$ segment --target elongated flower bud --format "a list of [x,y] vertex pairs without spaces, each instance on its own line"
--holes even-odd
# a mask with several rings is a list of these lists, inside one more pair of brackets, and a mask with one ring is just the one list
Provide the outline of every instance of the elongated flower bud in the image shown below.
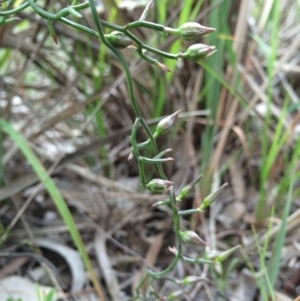
[[185,53],[181,53],[178,57],[179,58],[187,58],[194,61],[198,61],[202,59],[206,58],[216,52],[216,50],[215,46],[210,46],[203,44],[195,44],[191,46],[190,46]]
[[204,209],[208,207],[216,200],[219,195],[223,190],[224,188],[228,186],[228,183],[224,183],[218,190],[211,194],[205,197],[202,203],[198,209],[199,211],[203,211]]
[[222,252],[218,251],[210,251],[206,252],[203,256],[203,259],[206,259],[211,260],[216,263],[219,263],[224,261],[232,254],[238,249],[242,246],[238,245],[232,248]]
[[108,35],[105,35],[106,39],[115,47],[120,49],[129,47],[129,46],[133,45],[133,44],[132,40],[123,33],[116,31],[114,31]]
[[187,22],[180,26],[176,31],[178,36],[182,39],[186,41],[190,41],[195,40],[199,38],[204,35],[214,31],[216,29],[203,26],[198,23],[194,22]]
[[181,201],[191,190],[200,180],[202,177],[202,175],[199,175],[199,176],[186,186],[182,189],[180,193],[176,199],[177,201]]
[[209,245],[204,241],[193,231],[179,231],[179,234],[183,241],[188,244],[196,244]]
[[175,183],[167,180],[157,179],[153,179],[146,185],[147,187],[152,193],[157,194],[162,194],[168,191],[174,184]]
[[181,284],[187,285],[192,284],[203,280],[207,280],[205,278],[197,276],[191,275],[193,276],[188,276],[181,280],[176,280],[176,283]]
[[155,138],[164,134],[169,131],[169,130],[173,125],[177,117],[180,112],[180,110],[179,110],[174,113],[163,119],[157,124],[156,130],[154,134],[154,136]]

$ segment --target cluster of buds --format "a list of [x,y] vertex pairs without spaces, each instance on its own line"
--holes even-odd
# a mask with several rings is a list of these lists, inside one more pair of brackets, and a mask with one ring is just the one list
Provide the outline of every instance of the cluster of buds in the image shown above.
[[[201,24],[194,22],[188,22],[183,24],[177,29],[166,27],[165,26],[164,31],[170,34],[174,34],[179,36],[182,40],[189,41],[193,41],[198,39],[204,35],[208,34],[216,30],[213,28],[202,26]],[[217,51],[215,46],[208,46],[204,44],[194,44],[189,47],[186,52],[178,54],[177,58],[186,58],[197,62],[211,55]]]
[[[178,36],[183,40],[188,41],[193,41],[198,39],[204,35],[215,31],[215,29],[213,28],[202,26],[201,24],[194,22],[186,22],[176,29],[168,27],[163,27],[164,32],[170,34],[174,34]],[[191,60],[197,62],[211,55],[216,52],[216,46],[208,46],[204,44],[194,44],[189,47],[186,51],[175,56],[176,59],[186,58]],[[116,48],[122,49],[130,47],[135,47],[135,43],[123,32],[114,31],[104,37]],[[142,57],[162,70],[170,72],[171,71],[168,67],[154,59],[149,57],[144,54]]]

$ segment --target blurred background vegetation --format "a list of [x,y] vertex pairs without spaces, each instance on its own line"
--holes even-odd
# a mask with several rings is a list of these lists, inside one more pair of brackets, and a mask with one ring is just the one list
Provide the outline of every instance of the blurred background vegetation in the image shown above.
[[[150,206],[161,198],[150,195],[139,186],[137,161],[127,161],[130,151],[129,136],[135,116],[130,104],[124,73],[117,58],[96,39],[59,22],[53,24],[58,40],[56,45],[50,35],[45,20],[28,8],[17,14],[19,20],[0,26],[0,104],[1,116],[0,131],[0,279],[0,300],[8,299],[3,290],[13,275],[13,286],[21,289],[23,281],[37,283],[53,297],[50,287],[54,287],[58,298],[74,300],[97,300],[100,289],[107,300],[126,300],[132,293],[147,264],[162,269],[172,260],[167,246],[174,246],[171,215],[167,208]],[[189,275],[201,276],[202,280],[190,287],[180,287],[183,295],[176,300],[292,300],[300,294],[299,236],[300,216],[299,182],[300,178],[299,158],[300,152],[299,125],[300,115],[299,88],[300,0],[160,0],[154,3],[146,20],[175,28],[188,21],[194,21],[218,30],[198,42],[217,47],[218,52],[199,64],[186,60],[174,61],[155,57],[173,71],[166,73],[142,60],[132,48],[122,50],[132,74],[136,99],[144,117],[152,127],[164,116],[181,109],[179,119],[170,136],[157,139],[160,149],[172,148],[175,161],[164,165],[165,172],[178,190],[202,173],[202,181],[180,205],[183,209],[197,208],[205,196],[227,181],[229,185],[207,213],[189,216],[183,220],[184,227],[194,230],[205,238],[212,250],[226,250],[240,243],[241,249],[220,266],[178,264],[170,276],[177,279]],[[138,19],[149,1],[142,0],[96,1],[99,17],[109,22],[123,26]],[[135,28],[131,31],[145,43],[166,52],[177,53],[188,48],[192,44],[146,28]],[[71,4],[66,1],[39,0],[37,4],[44,9],[54,13]],[[173,282],[158,281],[154,287],[162,296],[179,289]],[[90,28],[94,27],[89,9],[82,11],[82,18],[69,17]],[[204,249],[189,246],[184,252],[199,257]],[[20,292],[21,300],[38,300],[33,287],[29,297]],[[157,176],[155,167],[147,169],[147,181]],[[83,266],[84,251],[90,258],[84,260],[87,270],[92,269],[94,274],[88,277]],[[145,141],[145,134],[141,130],[137,135],[140,142]],[[98,281],[99,287],[94,291],[89,280]],[[19,6],[22,1],[10,1],[11,8]],[[2,12],[7,9],[7,2],[0,2]]]

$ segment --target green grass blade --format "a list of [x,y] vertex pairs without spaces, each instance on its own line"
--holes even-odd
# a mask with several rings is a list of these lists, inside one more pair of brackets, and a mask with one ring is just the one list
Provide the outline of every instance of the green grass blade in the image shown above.
[[283,213],[281,220],[281,226],[279,232],[278,232],[275,240],[272,258],[268,267],[269,274],[271,283],[274,287],[279,271],[280,263],[280,258],[285,238],[287,224],[287,220],[291,207],[293,199],[293,191],[296,177],[295,168],[297,160],[299,160],[300,150],[300,140],[298,140],[295,148],[293,156],[288,169],[287,168],[287,173],[290,179],[289,187]]
[[84,262],[86,268],[96,289],[101,297],[101,289],[95,274],[89,258],[80,235],[70,211],[67,205],[60,192],[53,181],[38,158],[29,146],[27,142],[18,132],[13,129],[9,123],[4,120],[5,119],[0,118],[0,130],[4,132],[10,136],[19,148],[30,164],[51,197],[57,208],[63,220],[66,225],[75,244]]
[[[227,20],[231,4],[231,0],[225,1],[218,5],[219,1],[217,0],[212,0],[210,5],[217,5],[215,9],[210,14],[208,20],[208,27],[217,28],[218,32],[212,33],[207,36],[207,45],[215,46],[218,50],[216,54],[212,57],[207,59],[205,64],[213,70],[222,70],[224,63],[226,43],[228,42],[221,38],[224,34],[227,35],[229,31]],[[205,73],[205,87],[207,84],[210,88],[208,90],[205,98],[206,102],[206,109],[210,110],[212,119],[215,120],[215,118],[219,101],[221,89],[221,82],[209,73]],[[213,142],[213,138],[215,133],[216,127],[215,125],[206,125],[201,141],[201,151],[202,155],[201,162],[201,170],[202,174],[206,170],[206,166],[209,161],[210,156],[212,152]]]

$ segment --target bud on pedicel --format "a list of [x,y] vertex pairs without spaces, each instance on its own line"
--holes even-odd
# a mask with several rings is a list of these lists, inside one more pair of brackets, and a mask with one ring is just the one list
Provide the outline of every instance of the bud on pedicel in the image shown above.
[[175,183],[167,180],[157,179],[153,179],[146,185],[147,187],[152,193],[157,194],[162,194],[168,191],[174,184]]
[[186,41],[190,41],[195,40],[206,34],[207,34],[216,30],[217,29],[202,26],[198,23],[194,22],[187,22],[180,26],[176,31],[177,35],[182,39]]
[[181,280],[176,280],[177,285],[178,284],[189,285],[200,281],[205,280],[205,278],[197,276],[188,276],[183,279]]
[[182,189],[180,193],[176,199],[177,201],[181,201],[191,190],[200,180],[202,177],[202,175],[199,175],[199,176],[186,186]]
[[174,123],[177,118],[177,117],[180,112],[180,110],[177,111],[171,115],[170,115],[167,117],[162,119],[157,125],[156,130],[153,136],[155,137],[155,138],[164,134],[172,127]]
[[133,45],[133,44],[132,40],[123,33],[116,31],[114,31],[108,35],[105,35],[106,39],[115,47],[120,49],[125,48],[126,48]]
[[211,194],[205,197],[202,203],[198,209],[199,211],[203,211],[204,209],[208,207],[216,200],[218,196],[225,187],[228,186],[228,183],[224,183],[218,190]]
[[208,244],[204,241],[193,231],[179,231],[179,234],[183,241],[188,244],[201,244],[207,246]]
[[211,251],[206,252],[203,256],[203,259],[206,259],[214,261],[215,263],[219,263],[224,261],[232,254],[238,249],[242,246],[238,245],[232,248],[222,252],[214,251],[213,250]]
[[187,58],[196,62],[202,59],[206,58],[211,55],[215,52],[217,51],[215,46],[210,46],[203,44],[194,44],[189,47],[185,53],[181,53],[178,57],[179,58]]

